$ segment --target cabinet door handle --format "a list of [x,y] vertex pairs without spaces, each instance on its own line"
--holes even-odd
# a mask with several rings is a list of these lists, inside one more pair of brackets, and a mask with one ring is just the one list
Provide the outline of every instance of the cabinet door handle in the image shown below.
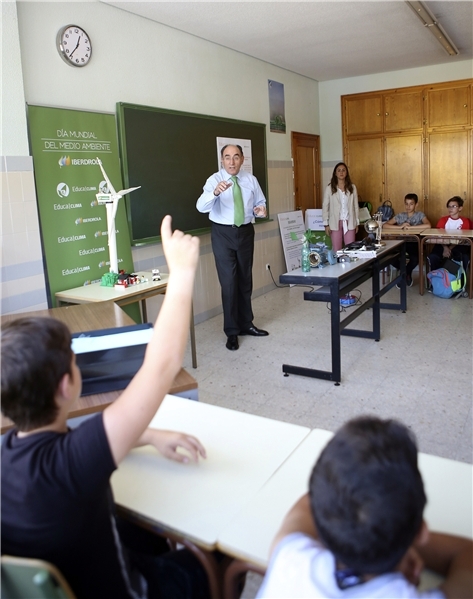
[[389,116],[389,113],[387,112],[384,114],[387,116]]

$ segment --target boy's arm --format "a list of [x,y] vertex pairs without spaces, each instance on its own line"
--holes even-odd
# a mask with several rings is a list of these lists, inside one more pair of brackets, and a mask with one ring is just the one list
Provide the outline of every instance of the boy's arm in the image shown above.
[[[194,462],[198,462],[199,456],[206,459],[206,453],[205,449],[196,437],[180,432],[165,430],[147,428],[138,440],[134,447],[149,445],[154,446],[164,457],[176,461],[186,463],[190,460]],[[184,449],[186,453],[178,451],[179,448]]]
[[383,228],[396,228],[400,225],[398,225],[396,220],[396,216],[393,216],[393,217],[384,223],[382,224]]
[[426,225],[427,226],[430,228],[432,228],[432,226],[430,220],[426,217],[428,216],[424,216],[423,220],[422,221],[422,225]]
[[104,411],[103,416],[104,427],[116,466],[136,443],[147,427],[169,389],[181,366],[187,341],[195,273],[199,254],[199,239],[182,233],[177,230],[172,233],[170,215],[163,219],[161,230],[163,247],[170,273],[164,301],[155,324],[153,335],[147,347],[142,366],[121,396]]
[[440,588],[448,599],[456,599],[471,598],[473,594],[473,541],[463,538],[451,535],[431,532],[427,544],[416,547],[424,561],[426,567],[442,575],[445,579]]
[[317,538],[317,532],[311,511],[309,495],[305,494],[295,503],[286,515],[281,526],[274,539],[271,546],[270,553],[272,553],[280,541],[291,533],[298,532]]

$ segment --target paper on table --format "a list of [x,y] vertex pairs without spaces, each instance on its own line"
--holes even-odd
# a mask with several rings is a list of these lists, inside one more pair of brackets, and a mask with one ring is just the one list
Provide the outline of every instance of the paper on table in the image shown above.
[[149,342],[153,333],[153,328],[148,328],[135,331],[129,331],[122,333],[94,336],[81,336],[72,339],[72,350],[77,354],[110,349],[121,347],[125,347],[137,345],[144,345]]

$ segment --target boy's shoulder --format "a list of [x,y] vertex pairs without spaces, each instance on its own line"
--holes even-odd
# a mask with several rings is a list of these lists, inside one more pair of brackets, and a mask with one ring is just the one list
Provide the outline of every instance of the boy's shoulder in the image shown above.
[[317,540],[303,533],[291,533],[282,539],[273,552],[269,566],[263,583],[257,595],[257,599],[284,597],[323,597],[351,599],[364,599],[392,597],[411,599],[445,599],[444,594],[438,588],[426,593],[420,592],[414,586],[409,583],[401,573],[394,572],[378,576],[364,583],[353,586],[343,590],[339,588],[334,577],[335,565],[335,559],[332,553]]

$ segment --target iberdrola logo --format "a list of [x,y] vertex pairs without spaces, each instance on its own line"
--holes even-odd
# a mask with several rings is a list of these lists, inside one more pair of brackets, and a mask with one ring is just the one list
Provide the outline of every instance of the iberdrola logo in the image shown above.
[[61,167],[66,166],[70,166],[71,164],[71,160],[69,156],[62,156],[58,161],[59,166]]

